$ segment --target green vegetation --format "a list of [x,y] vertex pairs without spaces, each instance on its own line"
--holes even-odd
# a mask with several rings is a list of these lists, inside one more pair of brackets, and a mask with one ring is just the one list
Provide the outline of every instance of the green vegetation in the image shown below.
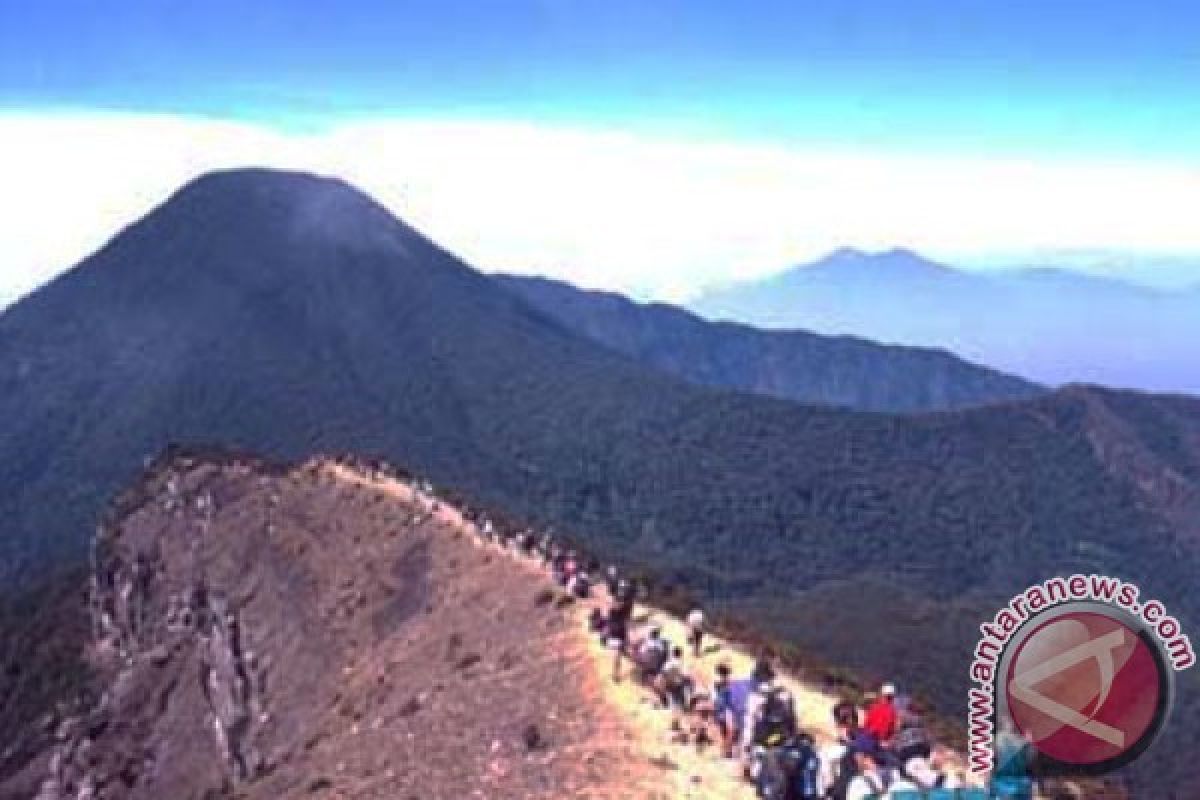
[[888,346],[849,336],[824,336],[802,331],[768,331],[728,322],[710,323],[680,308],[659,304],[640,305],[616,294],[582,290],[554,280],[513,276],[497,276],[500,283],[568,329],[644,364],[698,384],[757,393],[801,402],[871,411],[902,412],[936,411],[1030,398],[1045,391],[1030,382],[966,362],[947,352],[928,348]]

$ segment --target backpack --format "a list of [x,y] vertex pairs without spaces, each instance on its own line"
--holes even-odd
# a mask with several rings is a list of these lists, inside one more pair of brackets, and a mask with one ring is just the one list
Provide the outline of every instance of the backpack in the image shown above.
[[928,732],[923,726],[910,726],[901,728],[893,738],[891,747],[899,759],[903,763],[916,756],[928,758],[932,749],[932,743]]
[[777,746],[792,738],[796,732],[795,717],[792,709],[778,689],[768,693],[755,725],[754,734],[754,743],[764,746]]
[[818,778],[820,761],[811,738],[805,735],[800,735],[793,740],[784,751],[788,777],[788,789],[787,800],[819,800],[818,789]]
[[648,673],[657,674],[662,668],[668,657],[668,646],[665,640],[659,639],[643,645],[639,650],[638,659],[639,666]]
[[853,753],[847,751],[834,766],[834,777],[832,783],[825,793],[826,800],[846,800],[848,791],[849,785],[858,772]]
[[789,759],[783,748],[774,747],[765,750],[759,755],[754,782],[757,796],[763,800],[792,800],[789,790]]

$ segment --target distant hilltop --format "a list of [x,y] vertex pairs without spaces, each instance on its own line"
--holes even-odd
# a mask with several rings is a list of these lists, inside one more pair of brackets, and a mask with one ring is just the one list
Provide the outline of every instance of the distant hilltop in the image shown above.
[[710,289],[689,305],[702,316],[776,329],[801,329],[819,333],[856,335],[886,343],[945,348],[970,360],[1044,384],[1091,383],[1145,390],[1200,393],[1200,351],[1190,345],[1200,337],[1200,291],[1153,289],[1115,279],[1050,267],[981,271],[959,270],[903,249],[871,253],[846,247],[816,261],[758,280]]

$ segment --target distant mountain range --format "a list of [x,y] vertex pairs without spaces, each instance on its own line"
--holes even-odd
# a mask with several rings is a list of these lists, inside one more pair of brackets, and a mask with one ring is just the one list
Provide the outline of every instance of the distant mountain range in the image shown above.
[[689,305],[697,312],[712,319],[726,319],[769,328],[801,329],[830,334],[852,334],[890,343],[944,347],[970,360],[1049,385],[1079,382],[1161,391],[1200,393],[1200,305],[1200,291],[1165,291],[1053,268],[981,272],[959,270],[928,260],[909,250],[895,250],[873,254],[845,248],[821,260],[762,280],[709,290]]
[[[951,711],[960,707],[977,623],[1010,593],[1049,575],[1078,571],[1117,574],[1170,603],[1185,624],[1200,621],[1200,400],[1077,387],[982,408],[917,415],[851,412],[693,384],[583,337],[451,255],[346,184],[302,174],[242,170],[200,177],[78,266],[0,314],[0,581],[81,564],[104,502],[167,443],[219,443],[288,459],[324,450],[386,456],[482,502],[572,534],[601,555],[648,569],[690,591],[711,608],[745,616],[832,661],[883,675],[901,667]],[[1200,689],[1181,680],[1177,718],[1200,719]],[[904,256],[917,281],[974,281]],[[1193,762],[1179,758],[1147,763],[1179,787]],[[1193,733],[1180,727],[1170,737],[1191,747]]]
[[682,309],[662,304],[637,304],[618,294],[583,290],[566,283],[542,278],[502,275],[495,278],[526,301],[575,332],[645,364],[700,384],[765,394],[801,402],[865,410],[903,412],[943,410],[1032,397],[1044,390],[1032,383],[968,363],[944,351],[909,347],[884,346],[859,338],[822,336],[800,331],[767,331],[738,324],[709,322]]

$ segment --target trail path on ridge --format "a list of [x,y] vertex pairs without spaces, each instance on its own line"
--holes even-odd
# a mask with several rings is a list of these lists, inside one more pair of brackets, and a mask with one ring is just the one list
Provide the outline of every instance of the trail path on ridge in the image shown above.
[[[569,610],[575,624],[568,627],[573,646],[588,654],[585,663],[591,669],[579,678],[588,695],[595,694],[597,702],[609,704],[627,721],[632,740],[626,743],[633,752],[641,754],[641,763],[622,764],[622,770],[638,793],[622,795],[649,798],[703,800],[753,799],[753,789],[743,780],[736,762],[721,758],[717,745],[699,747],[671,742],[670,714],[656,707],[649,691],[633,678],[631,664],[624,664],[621,683],[611,681],[612,652],[586,630],[587,615],[593,607],[604,607],[603,600],[593,599],[575,603]],[[823,743],[832,738],[831,714],[836,698],[783,674],[779,680],[794,696],[801,727]],[[749,675],[755,659],[744,648],[708,634],[700,660],[689,657],[684,660],[693,674],[706,684],[711,684],[718,663],[729,663],[735,676]],[[541,563],[498,545],[489,544],[476,534],[475,526],[450,504],[440,501],[436,514],[441,523],[472,533],[471,539],[478,546],[508,556],[514,568],[528,573],[532,585],[555,586]],[[371,477],[343,465],[329,467],[336,477],[415,503],[420,500],[406,483],[392,479]],[[652,621],[661,627],[665,637],[681,646],[687,637],[683,622],[673,615],[640,603],[634,615],[637,628]],[[583,790],[577,797],[606,797]]]

